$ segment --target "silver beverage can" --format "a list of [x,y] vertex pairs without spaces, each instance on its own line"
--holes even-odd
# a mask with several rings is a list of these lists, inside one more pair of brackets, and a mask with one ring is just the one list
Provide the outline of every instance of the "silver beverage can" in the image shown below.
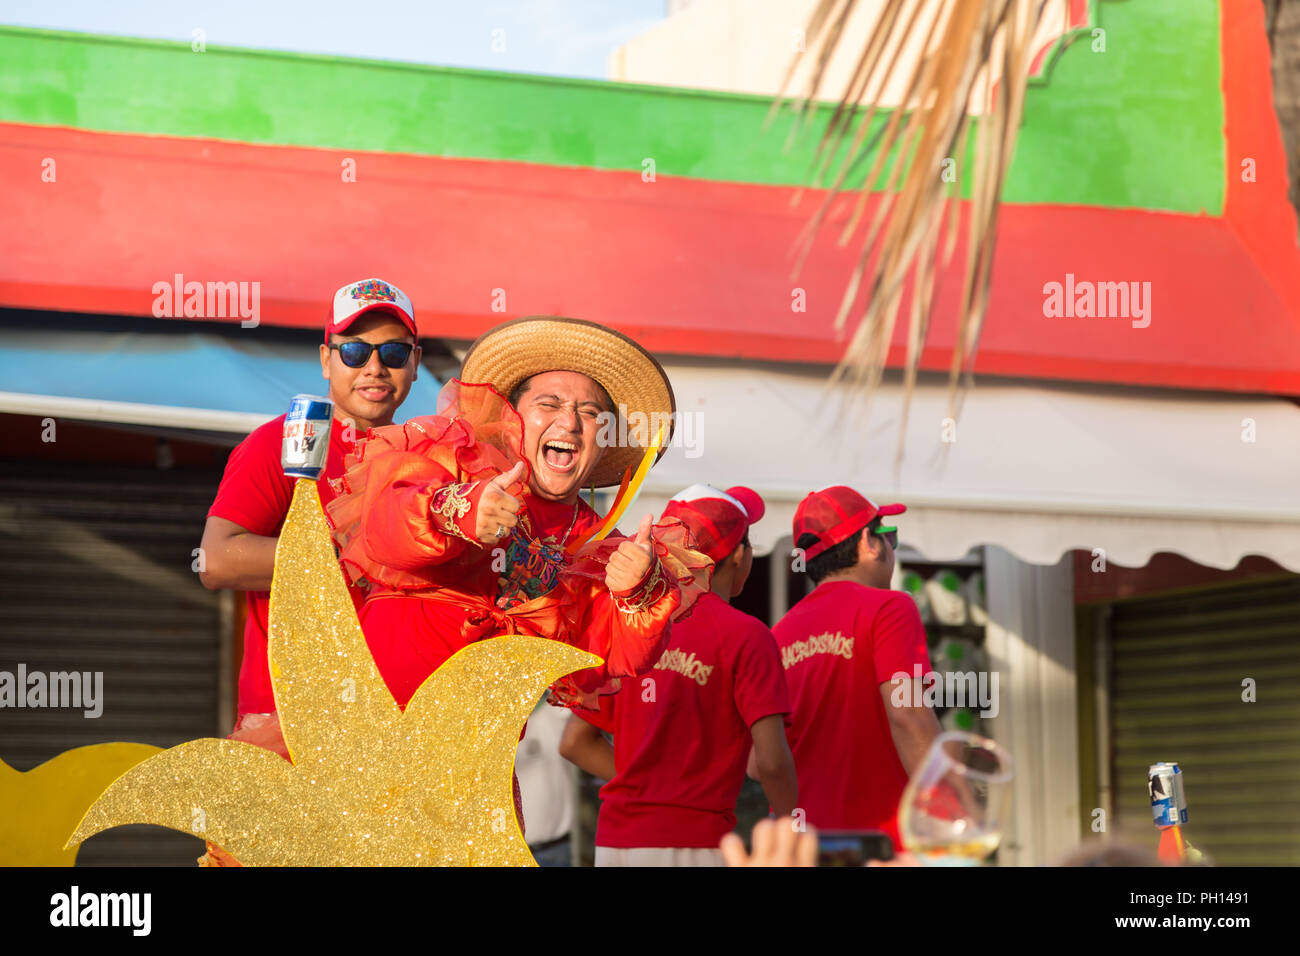
[[286,475],[317,480],[327,461],[333,404],[329,398],[299,393],[292,399],[284,424],[282,444],[282,466]]
[[1160,762],[1150,766],[1148,773],[1148,788],[1154,822],[1157,827],[1164,827],[1185,824],[1188,818],[1182,772],[1177,762]]

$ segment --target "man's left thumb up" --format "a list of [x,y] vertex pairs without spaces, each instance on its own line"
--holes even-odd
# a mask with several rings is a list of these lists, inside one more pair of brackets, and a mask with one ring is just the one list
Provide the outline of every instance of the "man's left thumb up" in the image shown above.
[[653,515],[646,515],[641,522],[636,536],[633,542],[639,545],[650,546],[651,540],[651,531],[653,524]]

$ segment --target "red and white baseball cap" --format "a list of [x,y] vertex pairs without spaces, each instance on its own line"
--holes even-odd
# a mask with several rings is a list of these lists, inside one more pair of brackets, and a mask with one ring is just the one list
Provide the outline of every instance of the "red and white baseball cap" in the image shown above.
[[673,517],[681,520],[691,532],[696,542],[696,548],[716,563],[731,554],[744,538],[748,528],[763,517],[766,508],[762,499],[754,490],[740,486],[729,488],[725,492],[705,484],[695,484],[681,491],[670,500],[663,512],[663,518]]
[[796,511],[793,523],[794,544],[797,548],[802,535],[812,533],[818,538],[817,543],[805,549],[805,559],[810,560],[847,539],[865,527],[878,516],[886,516],[904,513],[907,508],[901,504],[890,504],[879,506],[847,486],[833,486],[811,493],[801,501]]
[[329,334],[342,334],[362,315],[375,310],[388,310],[396,317],[418,338],[412,303],[408,296],[397,287],[380,278],[372,278],[351,283],[341,288],[335,293],[331,313],[326,325],[325,338],[328,344]]

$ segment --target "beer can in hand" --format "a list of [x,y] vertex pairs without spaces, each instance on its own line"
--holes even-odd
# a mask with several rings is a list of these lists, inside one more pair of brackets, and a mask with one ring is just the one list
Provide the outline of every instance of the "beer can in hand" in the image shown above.
[[287,476],[318,479],[325,465],[328,453],[333,404],[329,398],[299,393],[292,399],[285,419],[282,444],[282,467]]

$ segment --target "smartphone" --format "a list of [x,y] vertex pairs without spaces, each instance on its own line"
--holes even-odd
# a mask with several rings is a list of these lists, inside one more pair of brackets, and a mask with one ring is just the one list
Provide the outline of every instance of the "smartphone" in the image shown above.
[[863,830],[859,831],[825,831],[819,833],[819,848],[818,865],[822,867],[833,866],[862,866],[871,860],[888,861],[894,858],[893,844],[888,834],[882,831]]

